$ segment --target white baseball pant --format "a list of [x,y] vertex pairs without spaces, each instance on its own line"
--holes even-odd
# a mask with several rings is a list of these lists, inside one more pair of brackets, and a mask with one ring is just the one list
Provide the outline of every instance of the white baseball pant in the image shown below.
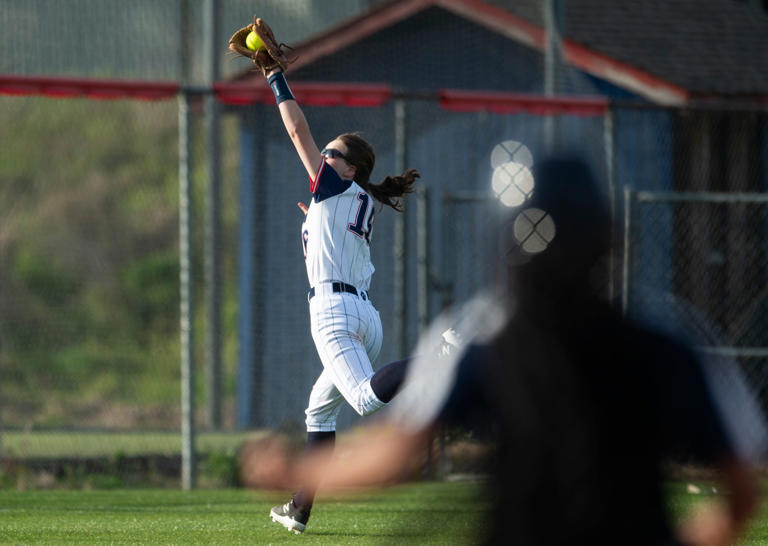
[[306,413],[307,431],[334,431],[343,400],[347,401],[360,416],[369,415],[385,405],[373,392],[370,381],[374,373],[372,364],[378,356],[382,343],[382,328],[379,314],[368,298],[347,293],[333,293],[323,289],[309,300],[311,333],[323,365],[323,370],[312,388]]

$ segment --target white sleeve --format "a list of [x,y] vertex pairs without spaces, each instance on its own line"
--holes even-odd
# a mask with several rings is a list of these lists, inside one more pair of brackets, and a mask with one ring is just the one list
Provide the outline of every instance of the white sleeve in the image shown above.
[[415,350],[401,391],[387,407],[384,417],[390,422],[409,431],[420,431],[433,423],[443,408],[454,385],[459,365],[468,345],[475,343],[486,343],[498,333],[505,323],[508,315],[504,304],[500,302],[498,296],[488,293],[481,293],[462,306],[439,316],[420,337]]

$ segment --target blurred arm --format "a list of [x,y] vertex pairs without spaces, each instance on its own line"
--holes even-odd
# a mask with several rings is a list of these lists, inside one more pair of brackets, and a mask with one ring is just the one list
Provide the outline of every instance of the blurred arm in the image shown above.
[[337,444],[336,448],[320,448],[307,455],[297,458],[291,456],[285,444],[278,440],[263,442],[244,453],[242,462],[244,485],[255,487],[291,488],[300,485],[313,488],[321,487],[326,490],[336,490],[382,486],[397,482],[408,476],[410,472],[420,464],[427,444],[432,438],[431,431],[411,433],[382,424],[369,427]]
[[376,487],[398,482],[407,477],[410,472],[420,464],[428,441],[433,437],[429,432],[410,433],[384,425],[376,425],[353,437],[337,449],[335,453],[327,452],[314,454],[302,460],[297,467],[297,475],[301,483],[315,484],[327,490],[363,487]]
[[742,533],[749,519],[758,507],[760,499],[758,473],[747,464],[735,458],[730,458],[723,463],[720,468],[722,475],[721,482],[727,496],[725,501],[706,502],[696,508],[691,516],[683,522],[679,531],[679,537],[684,544],[699,546],[725,546],[735,544]]

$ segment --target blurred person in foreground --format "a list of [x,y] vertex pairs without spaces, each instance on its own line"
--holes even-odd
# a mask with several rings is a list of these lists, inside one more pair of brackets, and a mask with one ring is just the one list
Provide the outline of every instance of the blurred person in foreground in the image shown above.
[[[606,544],[670,545],[675,544],[733,544],[760,499],[752,464],[765,450],[765,430],[759,410],[739,392],[738,402],[724,388],[712,388],[713,377],[684,338],[626,320],[597,295],[602,261],[609,249],[611,219],[589,169],[580,160],[557,158],[541,162],[534,170],[535,194],[515,221],[515,242],[509,245],[509,296],[477,298],[454,316],[462,319],[456,328],[466,341],[447,358],[434,358],[433,347],[450,318],[437,321],[419,343],[401,394],[377,423],[356,435],[334,456],[320,452],[306,459],[291,460],[279,443],[244,455],[244,482],[252,485],[289,487],[296,483],[315,483],[328,490],[388,484],[404,479],[420,460],[438,425],[481,425],[493,431],[497,450],[487,487],[492,503],[484,526],[486,543],[508,542],[525,545]],[[676,527],[666,508],[663,465],[670,459],[715,466],[726,495],[702,508]],[[526,250],[529,237],[541,237],[535,253]]]

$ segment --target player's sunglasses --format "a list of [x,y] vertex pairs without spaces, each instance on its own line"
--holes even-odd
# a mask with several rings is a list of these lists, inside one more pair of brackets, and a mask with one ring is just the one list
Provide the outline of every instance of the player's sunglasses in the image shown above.
[[340,158],[346,161],[348,161],[347,157],[339,151],[335,149],[331,148],[326,148],[321,151],[321,155],[327,158]]

